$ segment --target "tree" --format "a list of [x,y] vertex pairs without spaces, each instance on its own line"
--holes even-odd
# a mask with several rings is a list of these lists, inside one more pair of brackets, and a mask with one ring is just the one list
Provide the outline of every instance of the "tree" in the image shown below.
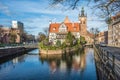
[[105,20],[108,25],[112,23],[112,21],[111,17],[107,17],[106,20]]
[[[105,14],[103,14],[106,18],[106,15],[109,16],[112,14],[116,13],[116,12],[120,11],[120,6],[119,8],[120,4],[120,0],[86,0],[84,1],[88,2],[88,6],[89,4],[92,8],[97,9],[98,9],[103,13]],[[52,2],[52,5],[59,4],[63,4],[64,5],[65,3],[65,7],[67,5],[69,5],[70,8],[74,9],[81,5],[83,3],[79,2],[84,0],[53,0],[52,0],[51,4]],[[93,3],[94,1],[95,5],[93,5]],[[92,3],[90,3],[91,1]]]
[[22,42],[24,42],[28,41],[27,32],[23,32],[25,33],[22,33],[21,38],[22,38]]
[[86,44],[86,42],[85,37],[80,36],[80,44],[82,45]]
[[109,16],[111,16],[111,14],[115,14],[120,11],[120,6],[119,8],[120,4],[120,0],[98,0],[96,1],[97,5],[94,6],[102,11],[103,14],[104,12],[104,15],[108,17]]
[[64,41],[61,46],[62,46],[62,49],[66,47],[66,43]]
[[12,32],[11,34],[10,32],[10,43],[16,43],[16,39],[17,37],[16,33]]
[[57,40],[56,45],[58,47],[62,46],[61,45],[61,44],[60,40]]
[[91,28],[90,31],[93,35],[93,37],[92,37],[94,41],[94,43],[97,41],[95,40],[97,36],[98,32],[99,34],[99,29],[97,28]]
[[73,43],[73,42],[75,38],[72,34],[71,32],[68,32],[65,40],[67,44],[68,45],[70,46],[71,45],[72,47]]
[[42,30],[44,31],[46,36],[48,36],[49,29],[50,28],[46,27]]
[[0,43],[2,43],[2,36],[3,32],[2,27],[4,26],[0,25]]
[[40,32],[39,34],[38,41],[40,41],[40,42],[46,39],[46,35],[44,33]]

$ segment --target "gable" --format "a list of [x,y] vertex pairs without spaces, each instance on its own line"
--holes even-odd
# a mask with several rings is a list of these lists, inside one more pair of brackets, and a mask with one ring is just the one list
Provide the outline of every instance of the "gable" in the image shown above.
[[80,30],[80,24],[78,23],[65,23],[65,24],[67,27],[68,31],[73,32],[79,32]]
[[62,23],[59,28],[59,32],[67,32],[67,28],[65,24],[63,23]]

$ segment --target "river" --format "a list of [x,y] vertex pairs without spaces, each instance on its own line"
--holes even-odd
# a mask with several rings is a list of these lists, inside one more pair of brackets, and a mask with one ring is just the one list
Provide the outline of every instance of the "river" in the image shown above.
[[29,52],[26,54],[13,58],[7,61],[0,64],[0,80],[97,80],[96,68],[95,65],[94,56],[94,52],[93,48],[87,48],[83,49],[85,50],[77,51],[73,53],[62,55],[39,55],[39,51],[38,49],[32,50],[34,51]]

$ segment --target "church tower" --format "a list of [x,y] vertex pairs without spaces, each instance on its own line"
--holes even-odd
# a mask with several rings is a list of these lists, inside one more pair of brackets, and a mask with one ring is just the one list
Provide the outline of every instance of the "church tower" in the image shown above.
[[81,35],[86,35],[87,33],[87,15],[84,14],[84,7],[82,7],[81,12],[81,14],[79,14],[80,27],[81,31],[80,30]]

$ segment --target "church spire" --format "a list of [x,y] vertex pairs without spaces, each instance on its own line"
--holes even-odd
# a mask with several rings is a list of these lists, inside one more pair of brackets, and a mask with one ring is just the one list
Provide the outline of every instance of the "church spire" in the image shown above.
[[84,7],[82,7],[81,12],[81,16],[85,16],[84,13]]

